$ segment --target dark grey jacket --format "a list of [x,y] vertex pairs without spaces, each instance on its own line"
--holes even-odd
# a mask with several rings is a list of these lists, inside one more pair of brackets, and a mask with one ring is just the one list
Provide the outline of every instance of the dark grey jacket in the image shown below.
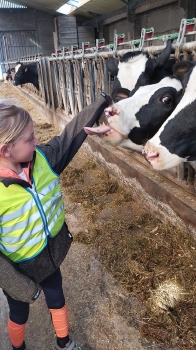
[[[39,283],[53,273],[60,265],[64,259],[68,251],[72,241],[72,237],[65,223],[58,235],[53,238],[48,238],[48,244],[39,255],[27,261],[18,264],[12,262],[0,252],[0,287],[14,299],[31,303],[39,296]],[[53,170],[60,175],[62,172],[72,159],[84,141],[87,135],[83,130],[84,126],[93,126],[96,121],[101,115],[103,111],[111,101],[109,97],[103,93],[99,100],[83,109],[78,115],[69,122],[60,136],[56,136],[50,140],[47,144],[38,146],[46,156]],[[10,186],[13,182],[25,187],[30,186],[27,182],[18,179],[1,178],[0,181],[6,186]],[[35,158],[31,163],[31,171],[33,168]]]

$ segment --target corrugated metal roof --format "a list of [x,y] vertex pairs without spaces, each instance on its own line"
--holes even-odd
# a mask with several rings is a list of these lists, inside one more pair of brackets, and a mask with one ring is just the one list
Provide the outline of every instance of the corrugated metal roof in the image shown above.
[[0,0],[0,8],[26,8],[26,6],[21,5],[5,0]]
[[[71,15],[89,17],[90,15],[92,19],[92,15],[89,14],[99,14],[101,15],[106,13],[111,12],[125,6],[125,1],[121,0],[90,0],[90,1],[82,6],[71,13]],[[9,1],[20,5],[26,6],[33,9],[43,11],[55,15],[59,14],[55,11],[57,10],[66,3],[70,0],[34,0],[30,2],[29,0],[18,0],[14,1]]]

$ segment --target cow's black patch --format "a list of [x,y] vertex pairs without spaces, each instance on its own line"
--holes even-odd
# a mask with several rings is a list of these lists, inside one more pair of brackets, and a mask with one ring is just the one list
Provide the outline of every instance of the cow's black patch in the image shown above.
[[180,111],[175,117],[168,121],[164,127],[164,130],[161,132],[160,137],[161,144],[168,149],[171,154],[175,154],[182,158],[188,158],[188,160],[196,160],[196,137],[194,131],[196,128],[196,100],[195,100]]
[[136,119],[139,121],[140,127],[136,127],[131,130],[128,137],[131,141],[137,144],[142,144],[154,136],[161,126],[165,121],[171,114],[175,108],[178,103],[181,96],[176,90],[175,88],[169,87],[164,87],[157,90],[151,97],[148,104],[142,106],[140,110],[135,114]]
[[125,54],[120,58],[120,62],[124,63],[128,62],[131,58],[133,58],[142,54],[144,56],[148,58],[150,56],[145,52],[144,52],[137,50],[139,51],[129,52],[128,52]]
[[120,82],[118,78],[116,77],[114,80],[113,84],[113,88],[112,91],[113,91],[117,89],[122,88]]

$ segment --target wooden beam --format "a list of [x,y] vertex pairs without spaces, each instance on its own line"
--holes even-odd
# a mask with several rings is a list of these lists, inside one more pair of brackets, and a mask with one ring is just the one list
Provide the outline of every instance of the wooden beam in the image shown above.
[[135,7],[135,14],[137,14],[152,10],[153,9],[173,3],[178,2],[178,0],[155,0],[151,1],[146,1],[146,3],[144,3]]
[[118,21],[124,18],[127,18],[127,12],[124,12],[120,14],[107,19],[103,20],[103,25],[107,25],[114,22]]

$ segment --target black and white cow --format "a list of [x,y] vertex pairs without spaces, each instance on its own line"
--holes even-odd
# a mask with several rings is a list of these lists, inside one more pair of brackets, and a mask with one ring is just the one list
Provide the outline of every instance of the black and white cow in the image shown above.
[[119,61],[113,57],[109,58],[107,61],[107,65],[108,71],[112,73],[116,77],[113,84],[113,90],[122,87],[130,90],[131,91],[136,87],[157,83],[165,77],[173,74],[172,69],[175,62],[175,59],[170,59],[170,55],[172,50],[172,45],[171,40],[168,40],[167,45],[161,53],[157,58],[150,58],[148,53],[141,51],[129,52],[125,54],[121,57]]
[[148,141],[143,151],[143,153],[154,169],[161,170],[167,169],[176,166],[185,160],[192,161],[196,160],[196,62],[183,61],[176,64],[173,69],[175,75],[181,79],[184,90],[183,96],[179,104],[167,120],[161,127],[154,137]]
[[4,73],[3,74],[3,79],[6,84],[7,82],[12,80],[15,73],[15,68],[10,68]]
[[37,67],[36,63],[32,63],[28,64],[18,63],[15,68],[15,72],[14,83],[16,86],[28,83],[32,83],[36,88],[38,90],[39,90],[38,73]]
[[103,125],[100,125],[96,128],[91,128],[85,127],[84,129],[88,134],[93,135],[105,136],[104,140],[124,148],[132,149],[137,151],[141,151],[146,141],[150,138],[158,131],[160,127],[170,115],[177,105],[181,97],[182,89],[182,85],[180,81],[173,77],[167,77],[158,82],[160,83],[140,87],[132,92],[132,96],[116,103],[106,109],[105,112],[107,119]]

